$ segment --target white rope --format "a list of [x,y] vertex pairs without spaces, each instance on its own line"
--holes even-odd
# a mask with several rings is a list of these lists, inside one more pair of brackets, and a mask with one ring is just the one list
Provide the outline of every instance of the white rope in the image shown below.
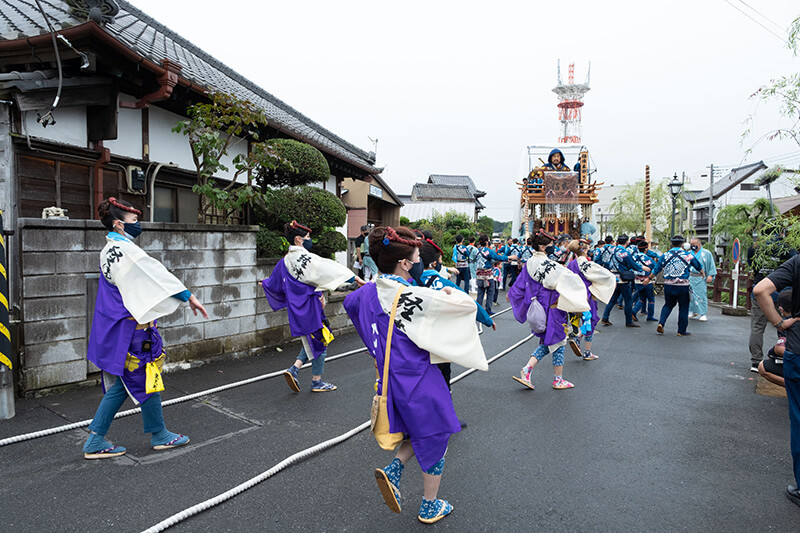
[[[287,467],[298,463],[314,455],[341,443],[370,427],[372,422],[368,421],[337,437],[333,438],[291,455],[270,469],[223,493],[179,512],[143,531],[143,533],[155,533],[160,532],[186,519],[209,509],[237,495],[271,477]],[[487,360],[488,365],[500,358],[532,338],[531,334],[507,349]],[[470,369],[450,380],[453,385],[476,370]]]
[[[286,370],[282,370],[231,383],[214,388],[163,401],[162,406],[172,405],[211,395],[227,390],[283,375]],[[13,436],[0,440],[0,447],[12,444],[59,433],[88,426],[93,419],[85,420],[30,433]],[[365,347],[326,358],[326,361],[332,361],[358,353],[366,351]],[[129,410],[118,412],[113,419],[123,418],[141,412],[141,406]],[[311,363],[306,363],[301,368],[311,367]]]
[[[215,394],[223,391],[283,375],[285,371],[281,370],[240,381],[224,385],[218,387],[163,401],[161,406],[168,406]],[[92,418],[47,429],[0,439],[0,447],[60,433],[89,426]],[[332,361],[365,351],[366,347],[361,348],[326,358],[326,362]],[[115,415],[114,419],[130,416],[141,412],[141,408],[137,407],[129,410],[119,412]],[[512,309],[511,307],[490,316],[494,318]],[[310,362],[305,364],[300,368],[307,368],[311,366]]]

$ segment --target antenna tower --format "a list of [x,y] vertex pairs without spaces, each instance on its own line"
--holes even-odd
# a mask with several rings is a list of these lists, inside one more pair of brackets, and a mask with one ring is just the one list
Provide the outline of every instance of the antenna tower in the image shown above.
[[558,85],[552,90],[558,97],[559,119],[561,123],[561,134],[558,141],[562,143],[568,143],[581,144],[581,109],[584,104],[582,100],[584,96],[590,89],[589,84],[591,66],[589,62],[585,84],[574,84],[574,63],[570,63],[569,68],[568,84],[562,83],[559,59],[558,66]]

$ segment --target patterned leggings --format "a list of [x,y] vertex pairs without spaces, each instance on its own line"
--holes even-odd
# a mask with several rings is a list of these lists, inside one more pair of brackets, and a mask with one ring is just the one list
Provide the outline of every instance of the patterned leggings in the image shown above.
[[[553,366],[564,366],[564,346],[560,346],[554,351],[552,356],[553,360]],[[534,352],[532,355],[534,357],[540,362],[543,358],[550,353],[548,346],[544,345],[540,345]]]
[[424,471],[426,473],[430,475],[437,475],[437,476],[442,474],[445,462],[445,458],[443,456],[440,460],[429,469]]

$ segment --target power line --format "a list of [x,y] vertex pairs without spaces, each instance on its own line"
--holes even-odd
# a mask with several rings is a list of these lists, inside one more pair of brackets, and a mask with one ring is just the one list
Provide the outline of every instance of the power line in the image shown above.
[[757,20],[729,0],[723,0],[728,4],[735,9],[767,31],[778,38],[781,42],[785,44],[786,38],[780,35]]
[[757,14],[765,20],[769,22],[773,25],[780,31],[785,31],[785,29],[768,17],[759,11],[742,0],[738,1]]

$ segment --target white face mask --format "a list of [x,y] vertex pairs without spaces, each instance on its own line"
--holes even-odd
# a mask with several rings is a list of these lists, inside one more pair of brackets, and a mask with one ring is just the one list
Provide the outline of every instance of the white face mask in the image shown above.
[[683,245],[683,249],[687,251],[690,250],[690,243],[686,242]]

